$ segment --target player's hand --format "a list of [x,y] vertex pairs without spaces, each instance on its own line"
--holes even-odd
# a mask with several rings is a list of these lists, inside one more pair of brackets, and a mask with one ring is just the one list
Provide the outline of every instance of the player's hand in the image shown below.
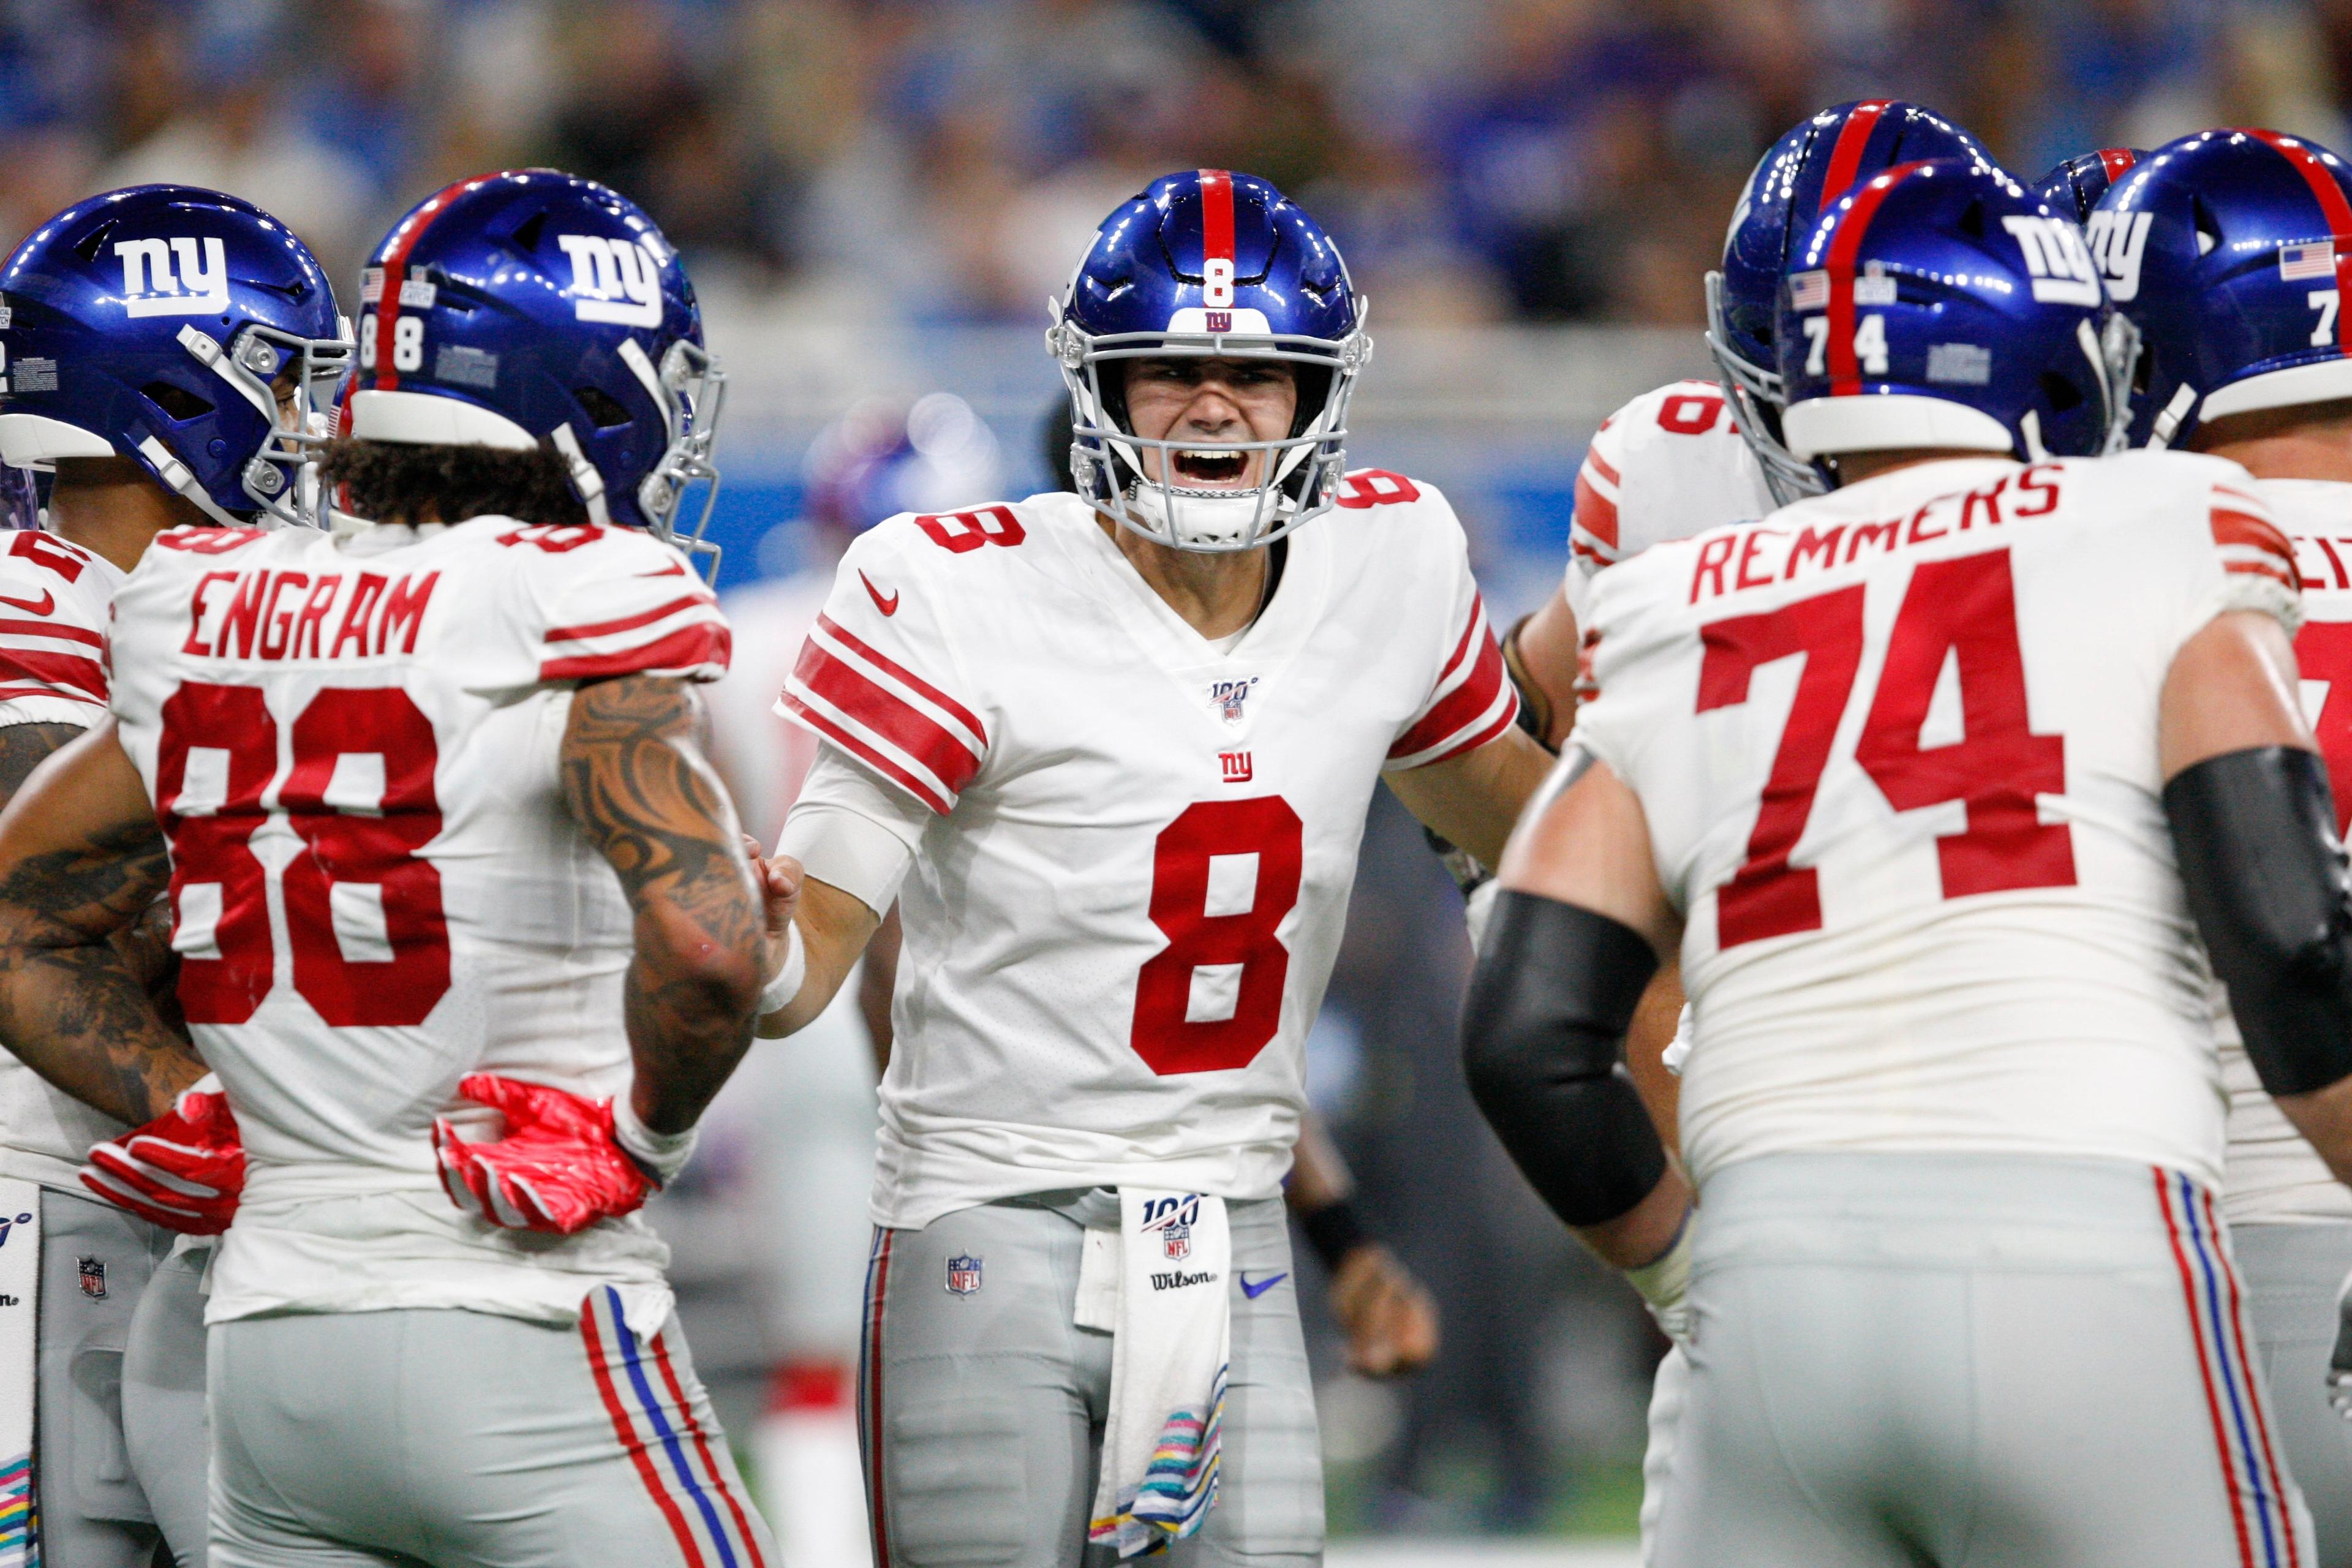
[[238,1205],[247,1166],[239,1130],[218,1077],[208,1074],[179,1095],[172,1110],[121,1137],[95,1144],[79,1175],[84,1185],[107,1201],[152,1223],[189,1235],[219,1235],[228,1227]]
[[458,1086],[462,1098],[500,1111],[506,1123],[500,1138],[482,1142],[465,1142],[448,1118],[436,1118],[432,1134],[440,1180],[454,1205],[494,1226],[572,1235],[604,1218],[625,1215],[642,1205],[656,1185],[616,1142],[612,1102],[491,1074],[477,1074],[465,1078]]
[[748,834],[741,838],[762,901],[765,945],[762,973],[772,980],[782,967],[804,878],[800,862],[787,856],[766,857],[758,839]]
[[1398,1259],[1382,1245],[1367,1241],[1347,1253],[1330,1285],[1330,1308],[1348,1337],[1349,1367],[1370,1377],[1390,1377],[1414,1372],[1433,1359],[1440,1342],[1439,1319],[1434,1301]]

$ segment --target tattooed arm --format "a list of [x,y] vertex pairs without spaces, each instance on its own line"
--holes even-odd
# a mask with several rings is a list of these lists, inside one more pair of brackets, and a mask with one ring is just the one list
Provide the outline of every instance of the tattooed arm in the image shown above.
[[152,940],[121,940],[153,918],[152,905],[168,879],[168,858],[144,787],[109,720],[58,750],[53,759],[24,779],[0,818],[0,1041],[49,1082],[79,1100],[129,1123],[143,1123],[166,1110],[206,1069],[184,1036],[159,1010],[142,959]]
[[633,1100],[637,1114],[656,1133],[676,1133],[692,1126],[746,1050],[770,955],[762,910],[728,798],[700,744],[700,704],[684,682],[669,679],[626,677],[584,686],[573,697],[560,760],[566,805],[587,839],[614,866],[635,915],[635,951],[625,982],[626,1024],[635,1067]]

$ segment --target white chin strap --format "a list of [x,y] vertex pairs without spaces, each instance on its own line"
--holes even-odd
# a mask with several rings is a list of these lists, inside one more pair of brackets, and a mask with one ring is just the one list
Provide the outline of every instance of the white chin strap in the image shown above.
[[217,525],[231,527],[248,528],[278,526],[278,520],[266,511],[257,511],[253,518],[237,518],[216,505],[191,469],[152,435],[142,441],[138,449],[146,458],[166,486],[191,502]]
[[1160,533],[1164,542],[1179,548],[1229,550],[1241,547],[1255,535],[1272,531],[1259,523],[1261,509],[1277,518],[1291,509],[1278,492],[1252,489],[1227,495],[1175,488],[1171,492],[1146,480],[1132,482],[1125,497],[1130,515]]

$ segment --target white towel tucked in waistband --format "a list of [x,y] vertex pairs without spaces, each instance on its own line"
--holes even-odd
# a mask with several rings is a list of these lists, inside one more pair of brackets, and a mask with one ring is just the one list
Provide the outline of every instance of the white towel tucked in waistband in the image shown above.
[[1121,1187],[1119,1229],[1087,1231],[1077,1296],[1076,1322],[1114,1332],[1109,1405],[1088,1534],[1093,1543],[1115,1543],[1121,1559],[1151,1553],[1199,1531],[1214,1504],[1219,1480],[1223,1415],[1229,1363],[1231,1239],[1225,1205],[1218,1196]]

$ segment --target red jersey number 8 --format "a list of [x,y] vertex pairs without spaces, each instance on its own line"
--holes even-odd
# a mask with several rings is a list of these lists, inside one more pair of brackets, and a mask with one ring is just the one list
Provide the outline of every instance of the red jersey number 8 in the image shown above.
[[1246,1068],[1278,1031],[1289,956],[1276,931],[1298,901],[1303,863],[1303,824],[1286,800],[1271,796],[1195,803],[1157,837],[1149,915],[1169,944],[1141,966],[1129,1041],[1134,1051],[1160,1076]]

